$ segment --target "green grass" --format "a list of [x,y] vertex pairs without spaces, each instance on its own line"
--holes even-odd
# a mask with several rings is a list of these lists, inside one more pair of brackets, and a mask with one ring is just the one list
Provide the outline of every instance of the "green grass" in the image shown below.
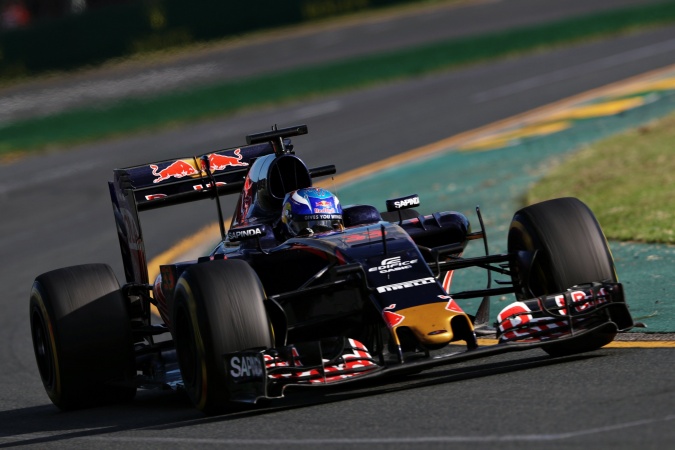
[[608,239],[615,240],[675,244],[675,113],[656,122],[607,139],[589,146],[572,155],[542,180],[529,192],[527,200],[529,204],[555,197],[572,196],[581,199],[593,210]]
[[243,109],[298,100],[426,74],[480,61],[612,35],[645,27],[656,26],[675,22],[675,1],[666,3],[607,12],[548,24],[481,36],[449,41],[367,57],[351,59],[321,66],[307,67],[276,74],[226,82],[181,93],[164,95],[155,98],[126,100],[103,109],[85,109],[42,118],[22,121],[0,128],[0,155],[57,146],[62,147],[82,142],[226,115]]

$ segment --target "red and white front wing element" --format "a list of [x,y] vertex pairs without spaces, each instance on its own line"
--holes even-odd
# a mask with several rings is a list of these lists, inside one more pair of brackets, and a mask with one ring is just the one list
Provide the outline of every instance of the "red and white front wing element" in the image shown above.
[[348,338],[345,350],[339,357],[332,360],[322,359],[322,367],[303,368],[302,356],[294,346],[291,350],[292,357],[291,361],[267,354],[263,355],[269,379],[276,380],[285,379],[298,384],[324,384],[351,378],[365,374],[379,367],[375,362],[365,346],[360,342],[354,339]]
[[501,342],[516,341],[539,341],[557,338],[570,333],[573,328],[594,317],[593,312],[598,310],[600,306],[611,301],[611,296],[607,289],[601,287],[597,289],[572,289],[562,294],[548,296],[512,303],[501,311],[497,316],[498,335]]

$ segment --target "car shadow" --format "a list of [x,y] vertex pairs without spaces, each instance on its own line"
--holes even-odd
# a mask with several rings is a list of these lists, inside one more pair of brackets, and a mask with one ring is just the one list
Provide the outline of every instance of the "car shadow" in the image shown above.
[[215,422],[224,422],[320,405],[444,384],[555,365],[605,356],[601,351],[593,353],[557,358],[546,355],[512,357],[501,361],[474,364],[468,363],[437,368],[411,375],[381,377],[334,386],[317,386],[288,389],[284,398],[264,401],[255,406],[244,406],[236,412],[215,416],[206,416],[194,408],[185,393],[159,390],[139,391],[134,402],[80,410],[63,412],[51,404],[0,411],[0,448],[19,446],[32,446],[81,438],[95,439],[99,436],[138,429],[153,430],[173,429]]

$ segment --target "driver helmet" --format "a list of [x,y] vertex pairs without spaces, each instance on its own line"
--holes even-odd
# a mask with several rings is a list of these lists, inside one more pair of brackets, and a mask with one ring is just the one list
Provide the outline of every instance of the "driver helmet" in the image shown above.
[[281,222],[285,232],[290,236],[304,236],[331,231],[340,231],[344,230],[341,206],[337,197],[327,190],[319,188],[304,188],[287,193],[283,202]]

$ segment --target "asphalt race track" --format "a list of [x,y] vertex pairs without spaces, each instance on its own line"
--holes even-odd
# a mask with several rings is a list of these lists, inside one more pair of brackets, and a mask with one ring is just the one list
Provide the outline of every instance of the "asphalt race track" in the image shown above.
[[[471,448],[668,448],[675,444],[675,380],[672,375],[673,348],[611,348],[573,357],[553,359],[536,350],[443,367],[403,379],[377,381],[348,388],[302,391],[254,410],[218,417],[203,417],[181,394],[160,391],[140,392],[133,404],[61,414],[49,401],[41,385],[32,350],[27,314],[29,288],[36,274],[59,267],[90,262],[108,262],[122,280],[122,270],[106,184],[113,168],[242,144],[246,134],[277,125],[309,124],[310,135],[295,139],[297,153],[312,166],[334,163],[341,173],[565,98],[675,62],[674,27],[493,63],[348,94],[253,112],[155,134],[148,134],[34,156],[0,168],[0,253],[3,292],[0,309],[0,447],[19,446],[85,448],[193,448],[197,446],[288,448]],[[143,222],[151,258],[215,219],[215,207],[207,202],[146,213]],[[540,82],[511,93],[490,96],[498,87],[536,78]],[[484,23],[502,19],[483,4]],[[226,210],[233,208],[234,199],[222,202]],[[540,0],[514,1],[525,7]],[[613,64],[594,64],[612,58]]]
[[288,69],[300,66],[324,63],[346,58],[426,44],[435,41],[504,30],[519,27],[617,8],[661,2],[663,0],[569,0],[543,3],[536,0],[460,0],[459,6],[447,3],[430,4],[410,13],[392,12],[363,15],[347,21],[338,20],[334,23],[304,26],[285,31],[234,39],[224,45],[189,50],[167,58],[136,58],[132,62],[102,69],[71,73],[66,76],[42,78],[0,90],[0,123],[26,117],[45,115],[75,107],[113,101],[120,98],[153,95],[159,92],[179,90],[197,85]]

